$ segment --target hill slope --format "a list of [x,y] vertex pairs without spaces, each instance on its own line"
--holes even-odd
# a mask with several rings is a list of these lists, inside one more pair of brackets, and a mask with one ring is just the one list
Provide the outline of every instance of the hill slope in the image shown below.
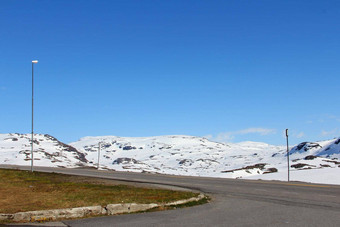
[[[210,141],[204,138],[189,136],[164,136],[140,138],[129,138],[109,136],[103,137],[86,137],[77,142],[71,143],[75,148],[84,153],[89,162],[94,164],[98,162],[98,145],[101,141],[102,153],[99,160],[102,168],[124,171],[151,172],[181,175],[207,176],[230,177],[243,176],[239,173],[235,174],[226,171],[242,167],[242,166],[260,162],[264,159],[268,160],[273,153],[283,153],[285,148],[261,143],[247,142],[240,144],[225,144]],[[273,166],[268,162],[261,168],[256,168],[251,171],[260,174],[268,170],[267,169]]]
[[[100,161],[100,168],[121,171],[147,172],[156,173],[180,175],[235,178],[270,179],[287,180],[287,161],[286,146],[275,146],[258,142],[224,143],[213,142],[201,137],[174,135],[174,136],[139,137],[134,138],[110,136],[92,137],[85,137],[76,142],[67,145],[48,135],[35,135],[34,145],[35,149],[35,165],[62,167],[97,166],[98,160],[98,145],[101,144]],[[293,147],[290,151],[291,180],[340,184],[340,178],[336,176],[340,175],[340,137],[332,140],[317,142],[305,142]],[[30,134],[0,134],[0,163],[7,164],[30,165]]]
[[[87,161],[83,153],[78,152],[78,150],[70,146],[59,141],[55,138],[49,135],[45,134],[34,134],[34,165],[40,166],[63,167],[74,167],[86,165]],[[9,133],[11,134],[0,134],[0,164],[31,165],[31,134]]]
[[[203,176],[235,178],[248,177],[276,172],[287,173],[287,165],[286,148],[283,146],[276,146],[255,142],[229,143],[228,144],[213,142],[204,138],[189,136],[164,136],[140,138],[129,138],[110,136],[102,137],[86,137],[77,142],[70,143],[85,155],[91,164],[98,164],[98,145],[101,141],[100,167],[103,168],[124,171],[149,172],[180,175]],[[310,143],[302,143],[292,148],[291,152],[291,161],[290,163],[292,171],[298,170],[315,169],[338,169],[339,164],[336,158],[339,158],[340,150],[338,144],[338,139],[320,142],[320,144],[310,149],[303,149],[299,147],[310,147]],[[313,157],[317,155],[322,157]],[[327,154],[323,153],[327,150]]]

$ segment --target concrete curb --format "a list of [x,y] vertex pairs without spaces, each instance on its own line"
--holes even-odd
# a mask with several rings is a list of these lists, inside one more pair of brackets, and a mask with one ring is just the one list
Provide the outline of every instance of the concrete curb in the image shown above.
[[185,204],[187,203],[196,201],[196,202],[203,199],[204,197],[205,199],[205,195],[201,194],[199,194],[198,197],[194,197],[189,199],[176,201],[174,202],[166,203],[165,206],[172,206]]
[[116,204],[109,204],[106,206],[94,206],[73,208],[46,210],[36,211],[20,212],[12,214],[0,214],[0,221],[26,222],[39,222],[54,221],[59,219],[80,218],[88,216],[97,215],[111,215],[144,211],[154,208],[162,206],[170,206],[179,205],[195,201],[198,201],[206,197],[201,193],[199,196],[184,200],[181,200],[164,204],[138,204],[134,203]]

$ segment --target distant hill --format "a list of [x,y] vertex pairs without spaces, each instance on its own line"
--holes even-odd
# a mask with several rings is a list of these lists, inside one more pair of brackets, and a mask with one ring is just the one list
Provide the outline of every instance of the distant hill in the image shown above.
[[304,142],[299,144],[291,149],[290,154],[295,154],[308,155],[306,154],[317,156],[332,158],[336,158],[340,159],[340,138],[335,138],[331,140],[322,141],[318,142]]
[[[276,146],[258,142],[224,143],[213,142],[205,138],[181,135],[146,137],[121,137],[113,136],[85,137],[68,145],[61,142],[49,135],[36,134],[34,143],[35,151],[34,156],[36,166],[68,167],[69,168],[83,166],[97,166],[98,160],[98,145],[101,144],[100,163],[100,168],[121,171],[145,172],[180,175],[232,178],[246,178],[267,175],[283,177],[287,170],[287,155],[285,146]],[[293,147],[290,151],[290,160],[291,172],[313,170],[327,170],[340,172],[340,137],[331,140],[316,142],[303,142]],[[30,165],[30,134],[0,134],[0,164]]]
[[[35,134],[34,137],[34,165],[40,166],[63,167],[75,167],[82,166],[87,164],[87,160],[84,154],[80,152],[72,146],[65,144],[59,141],[55,138],[49,135]],[[9,133],[11,134],[0,134],[0,164],[31,165],[31,134]]]

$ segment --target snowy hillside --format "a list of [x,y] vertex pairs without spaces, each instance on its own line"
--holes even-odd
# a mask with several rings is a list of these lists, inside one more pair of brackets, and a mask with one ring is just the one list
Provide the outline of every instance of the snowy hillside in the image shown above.
[[[34,165],[39,166],[64,167],[73,167],[85,165],[86,161],[85,156],[74,148],[59,141],[55,138],[49,135],[35,134],[34,137]],[[12,133],[10,134],[0,134],[0,164],[31,165],[31,134],[24,134]]]
[[[331,140],[316,142],[304,142],[293,147],[290,151],[290,179],[293,181],[301,181],[317,183],[334,184],[340,184],[340,138],[336,138]],[[250,179],[277,180],[287,180],[287,165],[282,162],[277,164],[278,172],[272,174],[252,176],[248,177]]]
[[[272,179],[283,180],[287,180],[287,164],[286,147],[269,145],[264,143],[253,142],[231,143],[226,144],[213,142],[204,138],[188,136],[164,136],[141,138],[129,138],[110,136],[103,137],[86,137],[77,142],[71,143],[71,145],[77,148],[80,152],[84,152],[86,157],[91,164],[98,164],[98,148],[99,142],[101,143],[100,166],[105,169],[111,169],[123,171],[149,172],[180,175],[203,176],[231,178],[245,178],[264,179],[269,176]],[[340,150],[339,139],[328,140],[317,143],[302,143],[292,148],[290,157],[291,173],[291,179],[303,181],[340,184],[340,177],[333,177],[340,174],[340,164],[338,159],[340,154]],[[315,171],[318,170],[323,175],[316,178],[311,178],[311,176],[316,176]],[[329,173],[329,180],[325,175],[325,171]]]
[[336,158],[340,159],[340,138],[336,138],[336,139],[324,141],[316,142],[303,142],[296,146],[291,149],[290,154],[292,154],[298,156],[310,155],[319,156],[325,157]]
[[[264,143],[246,142],[238,144],[225,144],[210,141],[204,138],[189,136],[164,136],[140,138],[129,138],[110,136],[104,137],[86,137],[77,142],[69,144],[84,153],[90,163],[95,164],[98,162],[98,145],[101,141],[100,167],[122,171],[151,172],[180,175],[203,176],[230,177],[238,177],[255,174],[261,174],[265,172],[270,172],[275,166],[271,164],[275,158],[271,157],[273,153],[282,155],[285,152],[283,147],[269,145]],[[236,169],[256,164],[260,163],[262,165],[240,170],[230,171]]]
[[[93,137],[85,137],[68,145],[62,143],[48,135],[35,135],[35,165],[46,166],[73,167],[82,166],[97,166],[98,160],[98,150],[99,143],[101,148],[100,157],[100,168],[121,171],[147,172],[180,175],[201,176],[231,178],[269,179],[274,180],[287,180],[287,159],[285,146],[275,146],[258,142],[224,143],[213,142],[201,137],[185,136],[165,136],[132,138],[111,136]],[[318,142],[305,142],[293,147],[290,151],[291,180],[324,183],[340,184],[340,159],[340,138]],[[30,135],[14,134],[0,134],[0,164],[30,165],[30,145],[29,141]]]

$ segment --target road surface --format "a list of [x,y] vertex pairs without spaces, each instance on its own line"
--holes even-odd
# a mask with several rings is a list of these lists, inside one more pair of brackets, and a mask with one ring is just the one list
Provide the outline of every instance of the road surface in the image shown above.
[[[154,174],[120,172],[89,169],[74,169],[39,167],[35,167],[36,171],[53,172],[76,175],[96,177],[133,182],[146,183],[180,187],[197,190],[209,195],[213,199],[210,203],[194,207],[158,212],[154,212],[124,215],[99,217],[77,220],[71,220],[63,221],[63,223],[69,226],[98,226],[102,227],[107,226],[340,226],[340,186],[311,184],[299,182],[284,182],[249,180],[243,180],[216,178],[196,177],[189,177]],[[17,168],[17,167],[1,165],[2,168],[6,167]],[[20,169],[29,169],[29,167],[20,167]]]

